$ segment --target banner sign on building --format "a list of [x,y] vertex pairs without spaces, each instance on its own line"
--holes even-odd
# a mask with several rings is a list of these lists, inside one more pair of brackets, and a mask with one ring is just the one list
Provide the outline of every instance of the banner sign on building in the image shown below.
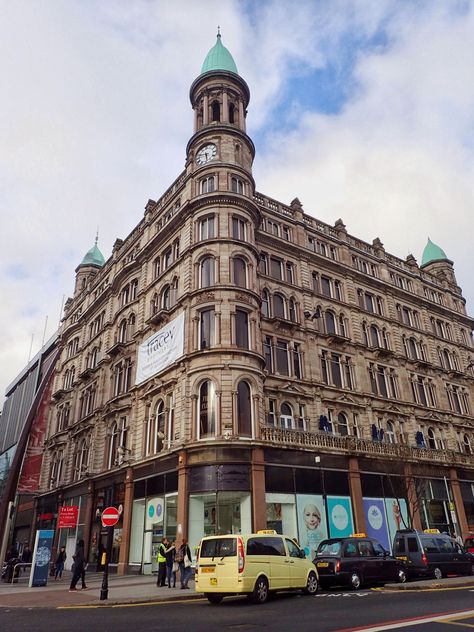
[[183,311],[179,316],[170,322],[160,330],[156,332],[141,344],[138,349],[136,380],[135,384],[137,385],[145,381],[163,370],[184,354],[184,326],[185,316]]
[[76,528],[78,519],[78,506],[62,506],[59,510],[57,529],[66,528]]
[[48,578],[54,534],[54,530],[37,530],[36,536],[29,582],[29,587],[37,587],[46,586]]
[[386,515],[384,499],[380,498],[364,498],[363,501],[366,525],[366,529],[368,536],[377,539],[387,551],[391,551],[391,546]]
[[349,497],[345,497],[327,496],[327,513],[328,515],[330,538],[343,537],[349,537],[354,530],[352,515],[351,500]]

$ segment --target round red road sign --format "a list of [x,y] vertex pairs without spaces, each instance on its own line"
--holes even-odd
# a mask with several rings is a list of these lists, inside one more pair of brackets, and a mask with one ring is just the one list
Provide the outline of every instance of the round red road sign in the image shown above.
[[102,513],[101,519],[103,527],[110,527],[116,525],[119,519],[120,515],[118,510],[114,507],[107,507]]

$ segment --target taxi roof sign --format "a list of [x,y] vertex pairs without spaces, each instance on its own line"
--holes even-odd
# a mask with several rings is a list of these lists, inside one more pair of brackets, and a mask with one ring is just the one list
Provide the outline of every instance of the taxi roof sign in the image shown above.
[[351,537],[358,538],[363,538],[367,537],[367,534],[362,532],[358,533],[355,533],[351,534]]
[[433,528],[429,529],[425,529],[424,532],[424,533],[431,534],[440,534],[440,533],[439,529]]
[[275,530],[271,529],[266,529],[262,530],[258,530],[257,533],[258,534],[276,535],[277,533]]

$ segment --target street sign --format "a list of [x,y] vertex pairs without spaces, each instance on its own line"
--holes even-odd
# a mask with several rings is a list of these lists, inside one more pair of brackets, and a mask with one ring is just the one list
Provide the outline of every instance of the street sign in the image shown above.
[[107,507],[102,513],[101,519],[103,527],[112,527],[116,525],[119,520],[120,516],[118,509],[114,507]]

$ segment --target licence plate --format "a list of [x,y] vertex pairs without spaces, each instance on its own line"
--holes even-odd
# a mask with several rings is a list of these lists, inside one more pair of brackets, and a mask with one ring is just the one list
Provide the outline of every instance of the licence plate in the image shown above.
[[210,578],[210,585],[214,585],[213,586],[217,585],[217,578]]
[[327,562],[317,562],[317,567],[324,568],[325,568],[329,566],[329,563]]
[[203,573],[213,573],[215,570],[215,566],[211,566],[213,567],[204,567],[200,568],[200,572]]

